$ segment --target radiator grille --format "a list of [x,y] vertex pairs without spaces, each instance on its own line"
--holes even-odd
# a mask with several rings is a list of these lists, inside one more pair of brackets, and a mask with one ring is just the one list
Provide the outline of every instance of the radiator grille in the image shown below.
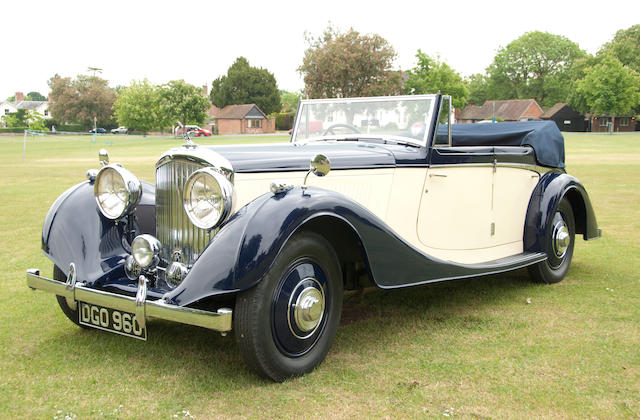
[[156,168],[156,234],[162,245],[161,258],[165,261],[170,261],[174,252],[178,249],[182,255],[182,263],[191,266],[211,240],[215,232],[198,228],[191,223],[183,208],[183,189],[187,179],[191,174],[204,166],[184,158],[175,158],[164,162]]

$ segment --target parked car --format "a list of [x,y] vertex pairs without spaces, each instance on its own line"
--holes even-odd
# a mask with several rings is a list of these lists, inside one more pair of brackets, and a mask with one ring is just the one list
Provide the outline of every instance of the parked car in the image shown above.
[[114,134],[128,134],[129,130],[127,127],[123,126],[119,126],[118,128],[111,129],[111,133]]
[[96,134],[105,134],[107,133],[106,129],[98,127],[90,130],[89,133]]
[[[234,330],[238,348],[249,366],[261,375],[279,381],[309,372],[322,363],[336,334],[341,314],[343,291],[369,286],[392,289],[505,272],[527,267],[534,282],[551,283],[562,281],[570,268],[577,233],[587,240],[601,236],[590,200],[580,181],[565,172],[563,137],[553,122],[451,125],[451,97],[439,95],[302,100],[290,143],[253,145],[199,146],[189,141],[162,154],[156,163],[155,185],[141,180],[119,164],[110,164],[107,153],[100,151],[101,170],[88,170],[87,180],[70,188],[53,203],[43,223],[42,249],[53,264],[53,276],[42,276],[37,268],[26,271],[27,286],[54,293],[63,312],[74,323],[145,340],[155,318],[195,325],[226,333]],[[308,129],[322,121],[322,131]]]
[[184,128],[179,128],[175,131],[177,136],[181,136],[183,134],[183,130],[187,131],[191,137],[211,136],[211,132],[209,130],[203,129],[196,125],[185,125]]

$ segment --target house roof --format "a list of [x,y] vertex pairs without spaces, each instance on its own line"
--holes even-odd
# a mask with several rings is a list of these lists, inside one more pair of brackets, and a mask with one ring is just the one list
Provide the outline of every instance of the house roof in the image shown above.
[[47,103],[47,101],[21,101],[14,103],[14,105],[17,109],[21,109],[30,110],[35,109],[42,105]]
[[266,115],[254,104],[243,104],[241,105],[229,105],[219,110],[218,114],[215,118],[222,119],[232,119],[255,118],[266,118]]
[[487,100],[482,106],[468,105],[461,113],[459,118],[463,120],[483,120],[492,118],[495,108],[495,117],[501,118],[505,121],[517,121],[526,116],[539,118],[539,115],[527,115],[527,110],[533,105],[541,114],[542,110],[534,99],[519,99],[517,100],[497,100],[493,101]]
[[566,103],[557,103],[543,113],[540,118],[543,119],[549,119],[567,105]]

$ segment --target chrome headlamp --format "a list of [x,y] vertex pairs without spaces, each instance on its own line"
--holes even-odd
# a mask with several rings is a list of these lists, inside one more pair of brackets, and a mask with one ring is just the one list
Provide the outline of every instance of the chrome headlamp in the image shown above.
[[142,187],[140,182],[137,177],[127,170],[118,165],[106,165],[98,173],[95,179],[94,188],[94,193],[99,209],[106,218],[114,220],[118,219],[131,212],[140,201],[142,194]]
[[213,169],[214,168],[207,167],[194,172],[187,180],[184,190],[183,199],[183,205],[186,213],[193,224],[198,227],[204,229],[211,229],[220,225],[230,213],[231,209],[233,186],[224,176]]

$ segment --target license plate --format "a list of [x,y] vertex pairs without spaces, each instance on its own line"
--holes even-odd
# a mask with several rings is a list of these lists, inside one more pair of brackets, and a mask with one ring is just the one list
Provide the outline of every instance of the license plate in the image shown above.
[[136,318],[136,314],[121,311],[96,305],[83,302],[78,302],[80,311],[79,316],[79,323],[83,325],[139,339],[146,340],[147,336],[146,328],[140,326]]

